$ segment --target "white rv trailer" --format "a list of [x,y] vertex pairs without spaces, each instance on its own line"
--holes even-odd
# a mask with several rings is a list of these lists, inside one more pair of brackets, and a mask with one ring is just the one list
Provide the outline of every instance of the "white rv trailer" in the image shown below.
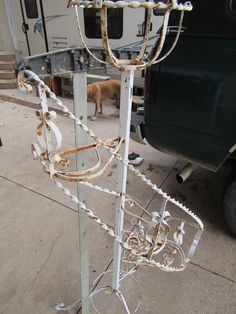
[[[4,2],[12,17],[12,21],[14,30],[12,35],[15,40],[18,52],[18,59],[28,56],[65,48],[82,46],[77,27],[77,23],[74,10],[73,8],[67,9],[68,0],[9,0]],[[146,15],[145,9],[110,9],[109,16],[109,35],[112,48],[118,48],[139,42],[142,38],[144,30],[143,28]],[[88,9],[84,10],[80,9],[80,16],[83,34],[89,47],[102,47],[102,42],[100,36],[100,19],[99,12],[94,9]],[[152,29],[150,36],[155,36],[160,25],[162,17],[153,15],[152,22]]]

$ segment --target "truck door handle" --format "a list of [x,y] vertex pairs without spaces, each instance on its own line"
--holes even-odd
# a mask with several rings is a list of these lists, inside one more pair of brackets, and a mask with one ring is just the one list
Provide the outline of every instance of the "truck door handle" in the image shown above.
[[22,30],[25,34],[29,29],[29,25],[23,22],[22,25]]

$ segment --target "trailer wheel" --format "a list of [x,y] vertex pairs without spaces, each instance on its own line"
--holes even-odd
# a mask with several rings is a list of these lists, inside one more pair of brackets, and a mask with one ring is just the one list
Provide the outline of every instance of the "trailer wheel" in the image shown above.
[[236,180],[234,180],[229,186],[226,191],[224,196],[223,205],[224,215],[227,223],[234,235],[236,236]]

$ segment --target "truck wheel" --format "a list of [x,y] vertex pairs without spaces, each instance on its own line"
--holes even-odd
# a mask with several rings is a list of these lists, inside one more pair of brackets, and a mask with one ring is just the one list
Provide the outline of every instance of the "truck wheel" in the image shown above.
[[227,189],[224,196],[223,205],[224,215],[227,223],[234,235],[236,236],[236,180],[232,182]]

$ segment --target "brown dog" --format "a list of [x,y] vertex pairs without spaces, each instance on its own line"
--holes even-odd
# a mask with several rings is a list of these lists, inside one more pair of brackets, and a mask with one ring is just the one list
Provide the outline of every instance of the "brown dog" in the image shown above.
[[95,111],[94,116],[90,119],[95,120],[96,118],[100,107],[100,111],[102,114],[102,101],[107,100],[105,99],[115,98],[116,102],[115,104],[117,108],[119,108],[120,102],[120,92],[121,84],[119,80],[106,80],[108,81],[104,81],[96,82],[92,83],[87,86],[87,100],[95,103]]

